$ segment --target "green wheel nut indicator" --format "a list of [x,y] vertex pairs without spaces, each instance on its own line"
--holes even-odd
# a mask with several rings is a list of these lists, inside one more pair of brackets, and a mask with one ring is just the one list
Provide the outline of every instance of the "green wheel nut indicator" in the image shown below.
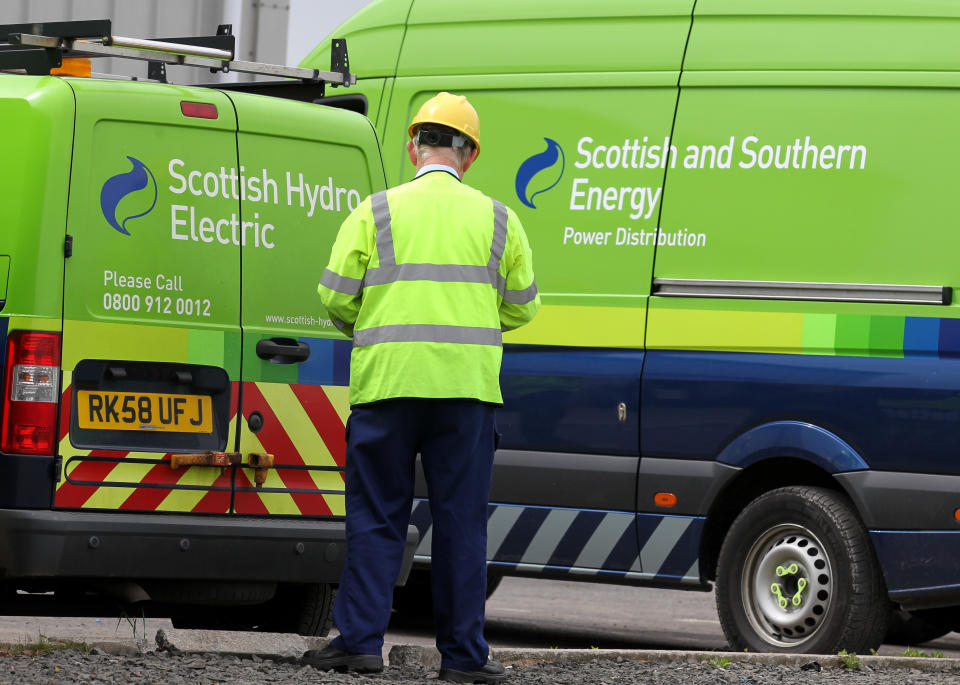
[[794,606],[799,606],[802,601],[802,594],[807,586],[807,580],[802,577],[798,579],[798,590],[794,595],[792,599]]
[[778,603],[781,609],[786,609],[789,604],[788,600],[783,596],[781,588],[778,583],[773,583],[771,586],[771,593],[775,595],[778,599]]

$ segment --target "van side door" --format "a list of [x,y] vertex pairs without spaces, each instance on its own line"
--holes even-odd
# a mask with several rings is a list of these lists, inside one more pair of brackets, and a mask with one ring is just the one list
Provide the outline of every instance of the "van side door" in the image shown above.
[[215,465],[180,465],[171,454],[227,451],[234,446],[240,363],[239,299],[240,247],[230,230],[240,205],[232,196],[229,178],[236,165],[236,119],[230,101],[219,92],[153,84],[78,79],[69,81],[76,94],[77,112],[67,232],[73,239],[72,255],[65,259],[63,357],[64,386],[60,438],[63,472],[55,494],[55,507],[109,510],[229,513],[231,497],[230,474]]
[[[960,138],[950,122],[960,103],[949,49],[959,32],[956,6],[920,3],[903,16],[856,3],[815,4],[793,1],[764,6],[745,1],[698,0],[685,62],[674,133],[683,157],[667,173],[667,195],[656,258],[643,387],[642,472],[650,462],[683,483],[689,496],[677,513],[705,515],[719,489],[713,481],[722,471],[775,464],[773,471],[797,474],[808,464],[838,475],[858,505],[879,549],[890,539],[889,558],[880,553],[891,592],[901,583],[918,588],[912,559],[923,559],[923,576],[948,584],[956,562],[940,554],[951,547],[940,540],[928,555],[914,539],[890,531],[935,529],[926,513],[940,510],[930,498],[934,479],[960,473],[955,450],[960,340],[955,295],[960,279],[954,191]],[[891,494],[867,480],[875,472],[888,472],[892,481],[924,483],[922,491],[897,490],[902,507],[891,507]],[[850,467],[843,450],[811,437],[819,432],[849,445],[870,469]],[[776,487],[782,481],[765,479],[765,486]],[[906,473],[925,475],[910,482]]]
[[[236,513],[262,515],[344,516],[342,469],[345,457],[344,427],[349,410],[348,379],[351,344],[331,323],[316,291],[342,220],[372,191],[384,188],[383,168],[374,130],[369,121],[359,114],[312,104],[230,92],[239,121],[238,145],[242,179],[242,278],[243,388],[240,448],[245,466],[238,473],[235,502]],[[270,455],[271,467],[252,469],[260,457],[249,455]]]

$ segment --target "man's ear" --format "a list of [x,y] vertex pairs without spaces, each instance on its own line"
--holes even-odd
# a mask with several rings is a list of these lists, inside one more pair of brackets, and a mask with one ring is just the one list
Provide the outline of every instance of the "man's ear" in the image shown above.
[[412,163],[416,166],[417,162],[416,145],[412,139],[407,141],[406,148],[408,152],[409,157]]
[[476,148],[471,148],[471,152],[464,161],[462,167],[462,174],[465,173],[475,160],[479,154],[479,150]]

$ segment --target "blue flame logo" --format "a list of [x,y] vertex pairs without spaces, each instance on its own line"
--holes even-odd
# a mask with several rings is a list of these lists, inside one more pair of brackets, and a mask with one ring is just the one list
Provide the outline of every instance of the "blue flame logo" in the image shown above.
[[[536,196],[551,189],[558,184],[562,177],[565,166],[565,157],[561,146],[554,139],[544,138],[547,146],[543,152],[530,156],[519,167],[515,181],[516,194],[523,204],[536,210],[533,200]],[[559,160],[559,172],[552,184],[530,193],[531,182],[540,174],[556,166]],[[543,174],[548,178],[552,178],[552,174]],[[541,186],[542,182],[535,185]]]
[[[145,216],[156,206],[157,197],[157,184],[151,171],[139,160],[130,156],[126,157],[132,164],[132,170],[111,177],[103,185],[100,195],[100,203],[103,214],[108,223],[116,230],[125,235],[131,235],[126,228],[127,221]],[[130,194],[146,188],[152,184],[152,199],[148,208],[143,212],[127,216],[119,221],[116,214],[120,202]]]

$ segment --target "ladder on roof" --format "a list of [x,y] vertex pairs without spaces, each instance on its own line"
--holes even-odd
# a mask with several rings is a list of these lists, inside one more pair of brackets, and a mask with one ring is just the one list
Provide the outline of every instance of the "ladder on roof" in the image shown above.
[[348,86],[356,83],[356,76],[350,73],[345,39],[333,39],[331,54],[331,67],[329,71],[238,60],[234,59],[237,44],[230,24],[219,25],[216,36],[152,39],[130,38],[112,35],[111,20],[53,22],[0,25],[0,71],[16,71],[29,74],[49,74],[51,70],[61,67],[64,57],[109,57],[148,61],[148,80],[166,82],[166,65],[207,68],[214,73],[236,72],[295,79],[307,84],[339,86]]

